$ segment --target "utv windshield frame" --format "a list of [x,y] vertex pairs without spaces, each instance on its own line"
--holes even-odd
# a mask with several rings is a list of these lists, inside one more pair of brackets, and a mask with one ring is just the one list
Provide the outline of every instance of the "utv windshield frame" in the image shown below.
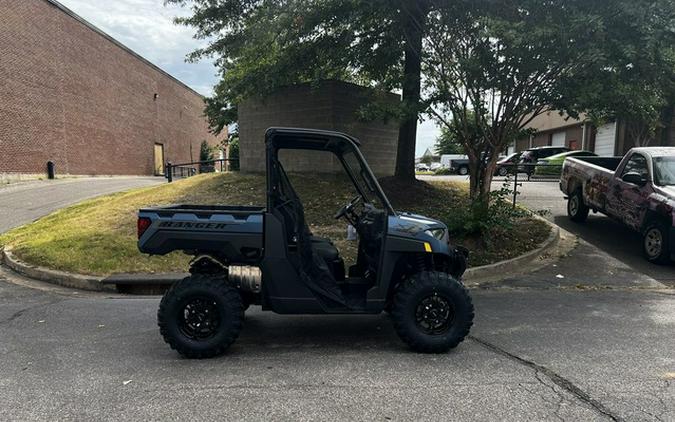
[[[340,161],[344,169],[358,193],[366,201],[374,194],[381,203],[388,215],[396,216],[396,213],[358,147],[361,145],[357,139],[342,133],[328,131],[293,128],[282,128],[274,127],[267,130],[265,137],[267,156],[267,199],[268,209],[272,208],[272,191],[275,185],[273,170],[278,162],[278,151],[284,149],[321,151],[332,152]],[[353,169],[343,157],[348,153],[353,153],[361,169]],[[363,178],[366,187],[371,192],[364,192],[364,186],[358,181],[359,177]]]

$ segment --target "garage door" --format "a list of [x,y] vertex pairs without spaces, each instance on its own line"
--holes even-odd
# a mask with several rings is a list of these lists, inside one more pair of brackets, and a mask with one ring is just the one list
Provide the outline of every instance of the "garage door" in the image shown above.
[[562,131],[563,132],[557,132],[552,135],[552,141],[551,145],[554,146],[565,146],[565,142],[566,132]]
[[616,123],[615,122],[607,124],[598,127],[595,139],[595,145],[594,152],[601,156],[613,156],[615,149],[616,127]]

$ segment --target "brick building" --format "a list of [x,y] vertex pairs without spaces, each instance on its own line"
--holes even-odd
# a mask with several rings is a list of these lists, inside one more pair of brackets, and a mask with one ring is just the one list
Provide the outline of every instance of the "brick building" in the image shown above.
[[[577,120],[554,111],[550,111],[537,116],[526,127],[537,131],[531,136],[519,139],[509,148],[509,152],[520,151],[533,147],[548,146],[565,146],[574,150],[582,149],[591,151],[601,156],[622,156],[631,148],[636,145],[630,137],[626,122],[620,121],[610,121],[596,127],[582,115]],[[671,119],[665,122],[663,127],[659,129],[649,146],[675,146],[675,113],[673,113]]]
[[163,163],[167,161],[180,162],[198,158],[200,143],[205,140],[214,145],[219,141],[208,132],[203,112],[203,99],[199,94],[101,31],[54,0],[0,0],[0,173],[44,173],[47,161],[54,161],[58,174],[157,174],[163,172]]
[[[240,139],[240,166],[242,171],[261,172],[265,170],[265,155],[264,134],[267,128],[273,126],[298,127],[340,131],[356,137],[361,143],[361,150],[376,176],[380,177],[393,175],[397,151],[398,125],[396,121],[372,121],[366,122],[358,118],[358,111],[368,100],[373,92],[366,88],[341,81],[327,80],[315,86],[307,84],[286,87],[263,99],[249,100],[239,105],[238,114],[238,123]],[[287,151],[281,151],[281,158],[286,171],[307,172],[338,173],[343,171],[341,164],[332,154],[313,151]],[[400,101],[399,95],[387,94],[384,100],[395,103]]]

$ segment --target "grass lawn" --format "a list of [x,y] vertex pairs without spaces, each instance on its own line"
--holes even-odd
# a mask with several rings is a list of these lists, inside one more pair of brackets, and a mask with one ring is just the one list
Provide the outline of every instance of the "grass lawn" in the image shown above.
[[[85,274],[104,275],[120,272],[159,272],[187,270],[190,256],[177,252],[164,256],[149,257],[138,252],[136,245],[136,212],[140,207],[176,203],[250,205],[265,205],[265,178],[261,175],[234,173],[200,175],[173,183],[104,196],[63,209],[26,226],[20,227],[0,236],[0,245],[10,245],[18,257],[26,262],[51,268]],[[356,243],[346,240],[346,222],[333,220],[334,213],[354,196],[353,188],[342,177],[290,174],[290,178],[303,202],[307,221],[314,234],[332,238],[348,263],[354,259]],[[549,234],[547,224],[528,218],[522,218],[511,227],[495,227],[480,235],[463,235],[451,226],[451,232],[456,231],[456,242],[471,249],[470,266],[480,265],[516,256],[533,248]],[[393,179],[385,178],[380,182],[396,210],[414,212],[445,221],[453,221],[451,216],[468,203],[466,185],[447,182],[418,182],[413,185],[401,185]]]

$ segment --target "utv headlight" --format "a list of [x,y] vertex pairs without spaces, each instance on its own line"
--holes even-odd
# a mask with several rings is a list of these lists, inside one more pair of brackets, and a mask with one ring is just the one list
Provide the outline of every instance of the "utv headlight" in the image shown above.
[[435,238],[440,241],[444,241],[446,237],[446,230],[443,228],[438,228],[434,229],[426,230],[425,233],[426,234]]

